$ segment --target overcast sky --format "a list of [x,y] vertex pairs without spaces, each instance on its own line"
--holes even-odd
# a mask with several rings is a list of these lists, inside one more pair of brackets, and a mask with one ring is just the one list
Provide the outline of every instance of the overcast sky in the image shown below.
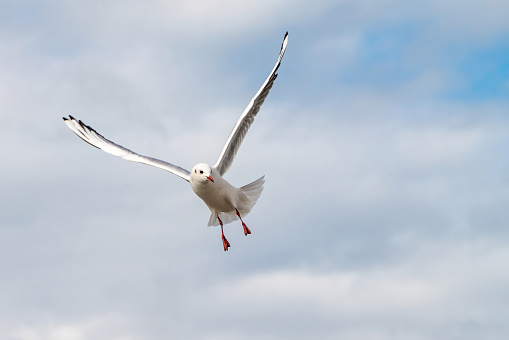
[[[509,2],[501,0],[429,0],[199,1],[126,1],[0,0],[0,327],[1,340],[265,340],[344,339],[383,340],[508,339],[509,326]],[[139,153],[168,161],[188,169],[200,162],[214,164],[234,123],[273,67],[286,30],[290,41],[276,81],[225,178],[238,187],[266,175],[265,189],[255,208],[244,220],[253,233],[246,238],[239,222],[224,227],[232,248],[224,253],[219,229],[206,227],[210,212],[185,181],[162,170],[113,157],[81,141],[65,125],[60,117],[72,114],[108,138]]]

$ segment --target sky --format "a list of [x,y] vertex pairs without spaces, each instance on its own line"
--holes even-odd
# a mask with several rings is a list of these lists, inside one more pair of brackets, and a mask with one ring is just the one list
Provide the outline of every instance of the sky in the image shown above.
[[[395,0],[200,1],[131,0],[125,1],[0,0],[0,298],[0,338],[10,340],[231,340],[349,339],[386,340],[506,339],[509,335],[509,66],[509,2],[500,0],[401,1]],[[161,159],[188,169],[201,162],[214,164],[233,125],[272,69],[286,31],[290,37],[277,79],[225,178],[238,187],[265,175],[265,189],[255,208],[244,220],[253,233],[245,238],[240,222],[224,226],[232,247],[224,253],[219,229],[206,227],[210,212],[185,181],[160,169],[125,161],[95,149],[75,136],[60,118],[70,114],[96,129],[102,135],[143,155]]]

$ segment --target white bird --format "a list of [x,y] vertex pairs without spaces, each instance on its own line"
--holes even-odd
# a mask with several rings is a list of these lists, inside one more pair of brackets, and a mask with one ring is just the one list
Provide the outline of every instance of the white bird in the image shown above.
[[137,162],[157,167],[170,172],[182,178],[190,183],[193,190],[205,203],[212,213],[207,226],[221,226],[222,239],[224,250],[228,250],[230,244],[224,235],[223,225],[240,219],[246,236],[252,233],[241,218],[250,212],[260,196],[263,189],[264,176],[251,183],[239,188],[234,187],[222,177],[230,167],[237,152],[249,128],[272,87],[277,75],[278,70],[288,42],[288,32],[286,32],[276,64],[270,74],[244,111],[235,125],[226,142],[215,165],[211,166],[204,163],[196,164],[190,172],[182,168],[164,161],[140,155],[105,138],[89,126],[71,116],[67,118],[63,117],[66,125],[82,139],[93,146],[113,155],[121,157],[126,160]]

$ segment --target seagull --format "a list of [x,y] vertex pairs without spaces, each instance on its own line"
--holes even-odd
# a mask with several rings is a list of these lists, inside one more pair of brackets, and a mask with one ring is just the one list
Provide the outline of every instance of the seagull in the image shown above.
[[268,77],[246,108],[238,120],[223,147],[218,160],[213,166],[203,163],[196,164],[190,172],[180,167],[164,161],[138,154],[105,138],[89,126],[69,115],[69,118],[63,117],[65,124],[79,137],[89,144],[110,154],[121,157],[126,160],[154,166],[170,172],[189,182],[195,194],[203,200],[212,213],[207,226],[215,226],[220,225],[224,252],[231,246],[224,234],[223,225],[240,219],[246,236],[252,233],[242,219],[252,210],[262,192],[264,183],[264,176],[251,183],[239,188],[233,186],[222,177],[230,167],[250,126],[265,100],[277,77],[277,72],[286,49],[288,38],[288,32],[286,32],[279,54],[278,60]]

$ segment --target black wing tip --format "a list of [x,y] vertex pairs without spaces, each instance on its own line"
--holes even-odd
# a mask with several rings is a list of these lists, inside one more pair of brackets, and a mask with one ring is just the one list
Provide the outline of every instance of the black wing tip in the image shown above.
[[280,55],[283,51],[284,45],[285,47],[285,42],[287,41],[288,37],[288,31],[285,32],[287,33],[285,33],[283,41],[281,46],[280,53]]
[[80,126],[84,128],[84,129],[93,130],[93,129],[88,126],[80,120],[78,122]]
[[63,117],[61,118],[65,121],[76,120],[72,115],[69,115],[69,118],[65,117]]
[[72,115],[69,115],[69,118],[63,117],[62,117],[64,121],[74,120],[75,121],[83,128],[87,130],[89,130],[93,131],[97,133],[94,129],[84,123],[80,120],[75,119]]
[[99,135],[100,135],[95,129],[90,126],[86,125],[85,123],[80,120],[78,122],[80,125],[81,126],[86,130],[93,132]]

